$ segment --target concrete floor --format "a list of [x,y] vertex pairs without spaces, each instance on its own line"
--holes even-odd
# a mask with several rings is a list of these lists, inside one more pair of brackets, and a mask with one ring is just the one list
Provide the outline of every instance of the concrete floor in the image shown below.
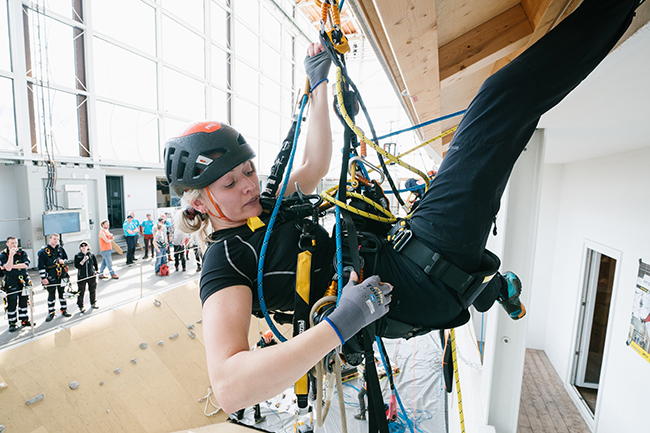
[[[84,301],[85,314],[81,314],[76,304],[77,297],[67,298],[67,307],[72,316],[68,318],[61,316],[58,298],[56,304],[56,317],[50,322],[44,322],[47,315],[47,292],[40,284],[40,278],[36,269],[29,270],[29,274],[35,285],[34,290],[34,328],[28,327],[12,333],[8,333],[7,313],[3,311],[3,320],[0,320],[0,351],[56,329],[63,329],[80,322],[89,317],[128,303],[153,293],[168,290],[200,277],[200,273],[196,271],[196,263],[193,252],[190,253],[186,272],[175,272],[173,263],[169,263],[170,267],[170,275],[165,277],[156,276],[154,272],[154,259],[142,260],[143,252],[138,250],[135,255],[138,259],[134,265],[126,266],[126,256],[113,254],[113,267],[119,278],[118,280],[98,280],[97,295],[97,304],[99,309],[91,309],[87,290]],[[70,277],[75,288],[77,270],[71,262],[69,268]],[[73,257],[77,251],[70,248],[66,248],[69,257]],[[33,264],[37,263],[37,257],[29,257]],[[101,264],[101,257],[98,257],[98,263]]]

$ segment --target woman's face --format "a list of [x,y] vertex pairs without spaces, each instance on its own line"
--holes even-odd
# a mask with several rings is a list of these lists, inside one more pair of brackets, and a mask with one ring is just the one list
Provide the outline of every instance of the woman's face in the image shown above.
[[[249,160],[239,165],[216,181],[208,187],[216,204],[219,206],[223,214],[229,219],[233,221],[240,221],[260,215],[262,211],[260,200],[260,191],[259,180],[253,163]],[[214,215],[218,215],[212,204],[208,199],[206,203]]]

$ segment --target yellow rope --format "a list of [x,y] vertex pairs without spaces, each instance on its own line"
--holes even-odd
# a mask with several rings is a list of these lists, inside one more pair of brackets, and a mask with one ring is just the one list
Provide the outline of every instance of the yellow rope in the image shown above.
[[427,140],[411,149],[397,156],[397,158],[400,158],[409,154],[413,152],[418,149],[423,147],[456,131],[458,127],[458,125],[457,125],[443,132],[439,135],[428,140]]
[[457,392],[458,405],[460,422],[461,433],[465,433],[464,416],[462,402],[461,388],[460,385],[458,368],[457,355],[455,341],[455,331],[456,330],[452,329],[450,338],[451,344],[452,355],[454,366],[454,373],[455,381]]
[[342,74],[342,69],[337,66],[336,98],[338,109],[349,128],[363,141],[368,144],[380,154],[389,160],[419,175],[424,180],[427,188],[429,184],[429,177],[424,173],[399,159],[393,155],[385,151],[365,135],[363,131],[357,127],[349,116],[344,106],[342,90],[342,83],[343,79]]
[[357,193],[347,192],[347,196],[358,198],[369,204],[373,205],[377,209],[389,217],[387,218],[381,217],[358,209],[336,199],[325,192],[321,193],[321,195],[325,200],[338,206],[350,212],[372,220],[388,223],[394,223],[398,219],[385,209],[371,200]]

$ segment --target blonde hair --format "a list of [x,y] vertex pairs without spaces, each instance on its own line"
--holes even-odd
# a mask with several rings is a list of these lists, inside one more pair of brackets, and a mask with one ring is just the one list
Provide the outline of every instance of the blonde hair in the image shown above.
[[181,199],[181,208],[174,213],[174,224],[181,232],[186,233],[195,238],[197,244],[201,246],[204,253],[205,251],[207,242],[210,242],[210,236],[213,230],[212,226],[208,218],[201,218],[196,210],[196,215],[192,218],[184,212],[187,207],[192,207],[191,203],[196,200],[202,200],[204,196],[203,189],[190,189],[184,193]]

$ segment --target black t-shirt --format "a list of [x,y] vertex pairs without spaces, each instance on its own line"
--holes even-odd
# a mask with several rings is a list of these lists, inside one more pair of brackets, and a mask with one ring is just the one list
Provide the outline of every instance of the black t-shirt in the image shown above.
[[[6,289],[11,287],[15,287],[19,282],[19,278],[20,276],[24,277],[27,276],[27,269],[20,269],[14,268],[10,271],[4,270],[4,274]],[[30,261],[26,252],[22,249],[17,251],[14,255],[13,260],[14,264],[26,263],[29,267]],[[7,264],[9,253],[7,248],[0,253],[0,265],[4,267]]]
[[[384,281],[393,285],[392,300],[388,317],[411,325],[440,329],[444,328],[461,314],[463,309],[448,289],[440,282],[432,279],[406,257],[394,251],[390,245],[383,243],[376,257],[369,255],[364,256],[366,265],[364,272],[366,277],[376,274]],[[215,292],[234,285],[243,285],[251,288],[253,299],[253,312],[260,311],[257,290],[257,271],[260,252],[265,232],[264,227],[253,233],[246,226],[213,233],[214,243],[210,245],[205,256],[200,285],[202,303]],[[268,310],[293,311],[295,286],[295,277],[300,231],[291,221],[276,225],[272,233],[265,258],[264,275],[264,298]],[[322,296],[334,275],[335,238],[330,239],[324,228],[318,227],[316,249],[312,258],[311,305]]]
[[[260,253],[266,229],[262,228],[252,232],[245,226],[213,232],[211,244],[205,254],[200,283],[200,293],[202,302],[218,290],[237,285],[250,287],[253,295],[253,312],[260,311],[257,289],[257,276]],[[264,298],[267,309],[273,311],[292,311],[294,307],[294,300],[297,257],[301,251],[298,245],[301,230],[291,221],[276,224],[272,232],[264,259],[264,279],[263,284]],[[319,225],[315,230],[316,246],[312,254],[311,277],[311,299],[312,303],[323,295],[333,275],[332,257],[334,253],[328,233]]]

